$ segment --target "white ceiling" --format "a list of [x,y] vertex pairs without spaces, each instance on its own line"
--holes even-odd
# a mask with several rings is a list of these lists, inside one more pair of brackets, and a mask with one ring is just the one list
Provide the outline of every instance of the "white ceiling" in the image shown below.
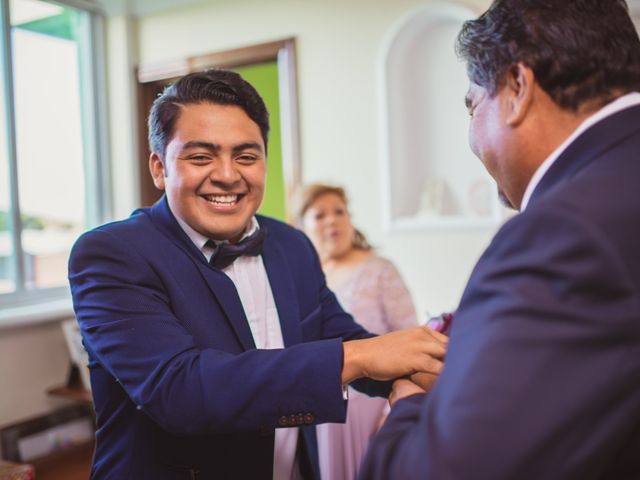
[[106,15],[110,16],[126,14],[136,16],[142,16],[176,10],[195,5],[209,3],[216,3],[216,0],[88,0],[92,3],[99,5]]
[[[120,15],[127,14],[135,16],[142,16],[170,11],[200,4],[213,3],[219,2],[221,0],[87,0],[98,5],[108,15]],[[640,0],[627,0],[631,15],[637,18],[640,18]]]

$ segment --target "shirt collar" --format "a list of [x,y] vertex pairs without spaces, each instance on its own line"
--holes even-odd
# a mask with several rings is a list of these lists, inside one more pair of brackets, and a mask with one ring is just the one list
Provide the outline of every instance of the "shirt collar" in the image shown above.
[[600,121],[622,110],[636,105],[640,105],[640,92],[633,92],[622,96],[611,102],[592,115],[586,118],[570,136],[558,147],[551,153],[537,169],[530,180],[523,197],[521,205],[520,211],[524,211],[528,204],[534,191],[546,173],[560,156],[576,139],[580,135],[589,128]]
[[[199,250],[208,258],[210,257],[211,253],[208,246],[205,250],[205,245],[209,240],[209,238],[201,234],[195,230],[176,214],[174,212],[174,215],[179,225]],[[240,240],[244,239],[252,234],[260,228],[255,216],[252,216],[248,227]],[[223,241],[216,241],[216,243],[229,243],[225,240]]]

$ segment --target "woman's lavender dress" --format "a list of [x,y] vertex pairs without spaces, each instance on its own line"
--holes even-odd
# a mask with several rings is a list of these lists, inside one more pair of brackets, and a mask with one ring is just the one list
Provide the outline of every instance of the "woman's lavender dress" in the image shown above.
[[[343,283],[333,288],[343,308],[354,316],[355,320],[371,332],[380,334],[417,325],[416,313],[409,293],[398,271],[391,262],[371,254]],[[375,431],[387,405],[386,399],[369,397],[350,388],[346,424],[323,424],[316,427],[317,431],[321,476],[323,480],[349,480],[354,479],[370,438]]]

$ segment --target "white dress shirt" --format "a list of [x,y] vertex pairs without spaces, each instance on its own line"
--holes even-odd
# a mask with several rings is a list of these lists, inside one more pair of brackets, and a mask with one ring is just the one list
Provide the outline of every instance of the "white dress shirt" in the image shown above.
[[[237,290],[250,327],[256,348],[261,349],[273,349],[284,348],[282,333],[277,310],[264,264],[261,255],[257,256],[241,256],[222,271],[232,280]],[[301,478],[296,456],[296,451],[298,436],[298,428],[277,428],[275,432],[273,475],[273,480],[297,480]],[[214,249],[205,245],[209,239],[193,229],[189,225],[176,215],[176,219],[181,227],[209,261]],[[257,220],[253,217],[252,222],[242,238],[246,238],[259,228]]]
[[528,204],[535,189],[546,173],[560,156],[579,135],[598,122],[620,111],[640,104],[640,93],[636,92],[632,92],[620,97],[606,105],[595,113],[584,120],[578,127],[557,149],[552,152],[538,168],[532,177],[525,191],[521,205],[520,211],[524,211]]

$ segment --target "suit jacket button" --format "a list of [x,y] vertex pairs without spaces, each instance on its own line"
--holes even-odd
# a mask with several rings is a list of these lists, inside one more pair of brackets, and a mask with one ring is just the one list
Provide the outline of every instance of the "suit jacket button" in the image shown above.
[[285,427],[289,425],[289,420],[287,416],[281,416],[278,420],[278,425],[282,427]]
[[305,417],[304,414],[300,413],[297,416],[297,425],[304,425],[305,421]]
[[304,422],[309,425],[314,423],[315,419],[314,415],[310,413],[306,413],[308,414],[304,415]]
[[293,426],[297,425],[297,417],[295,414],[291,414],[289,417],[289,423],[292,427]]

